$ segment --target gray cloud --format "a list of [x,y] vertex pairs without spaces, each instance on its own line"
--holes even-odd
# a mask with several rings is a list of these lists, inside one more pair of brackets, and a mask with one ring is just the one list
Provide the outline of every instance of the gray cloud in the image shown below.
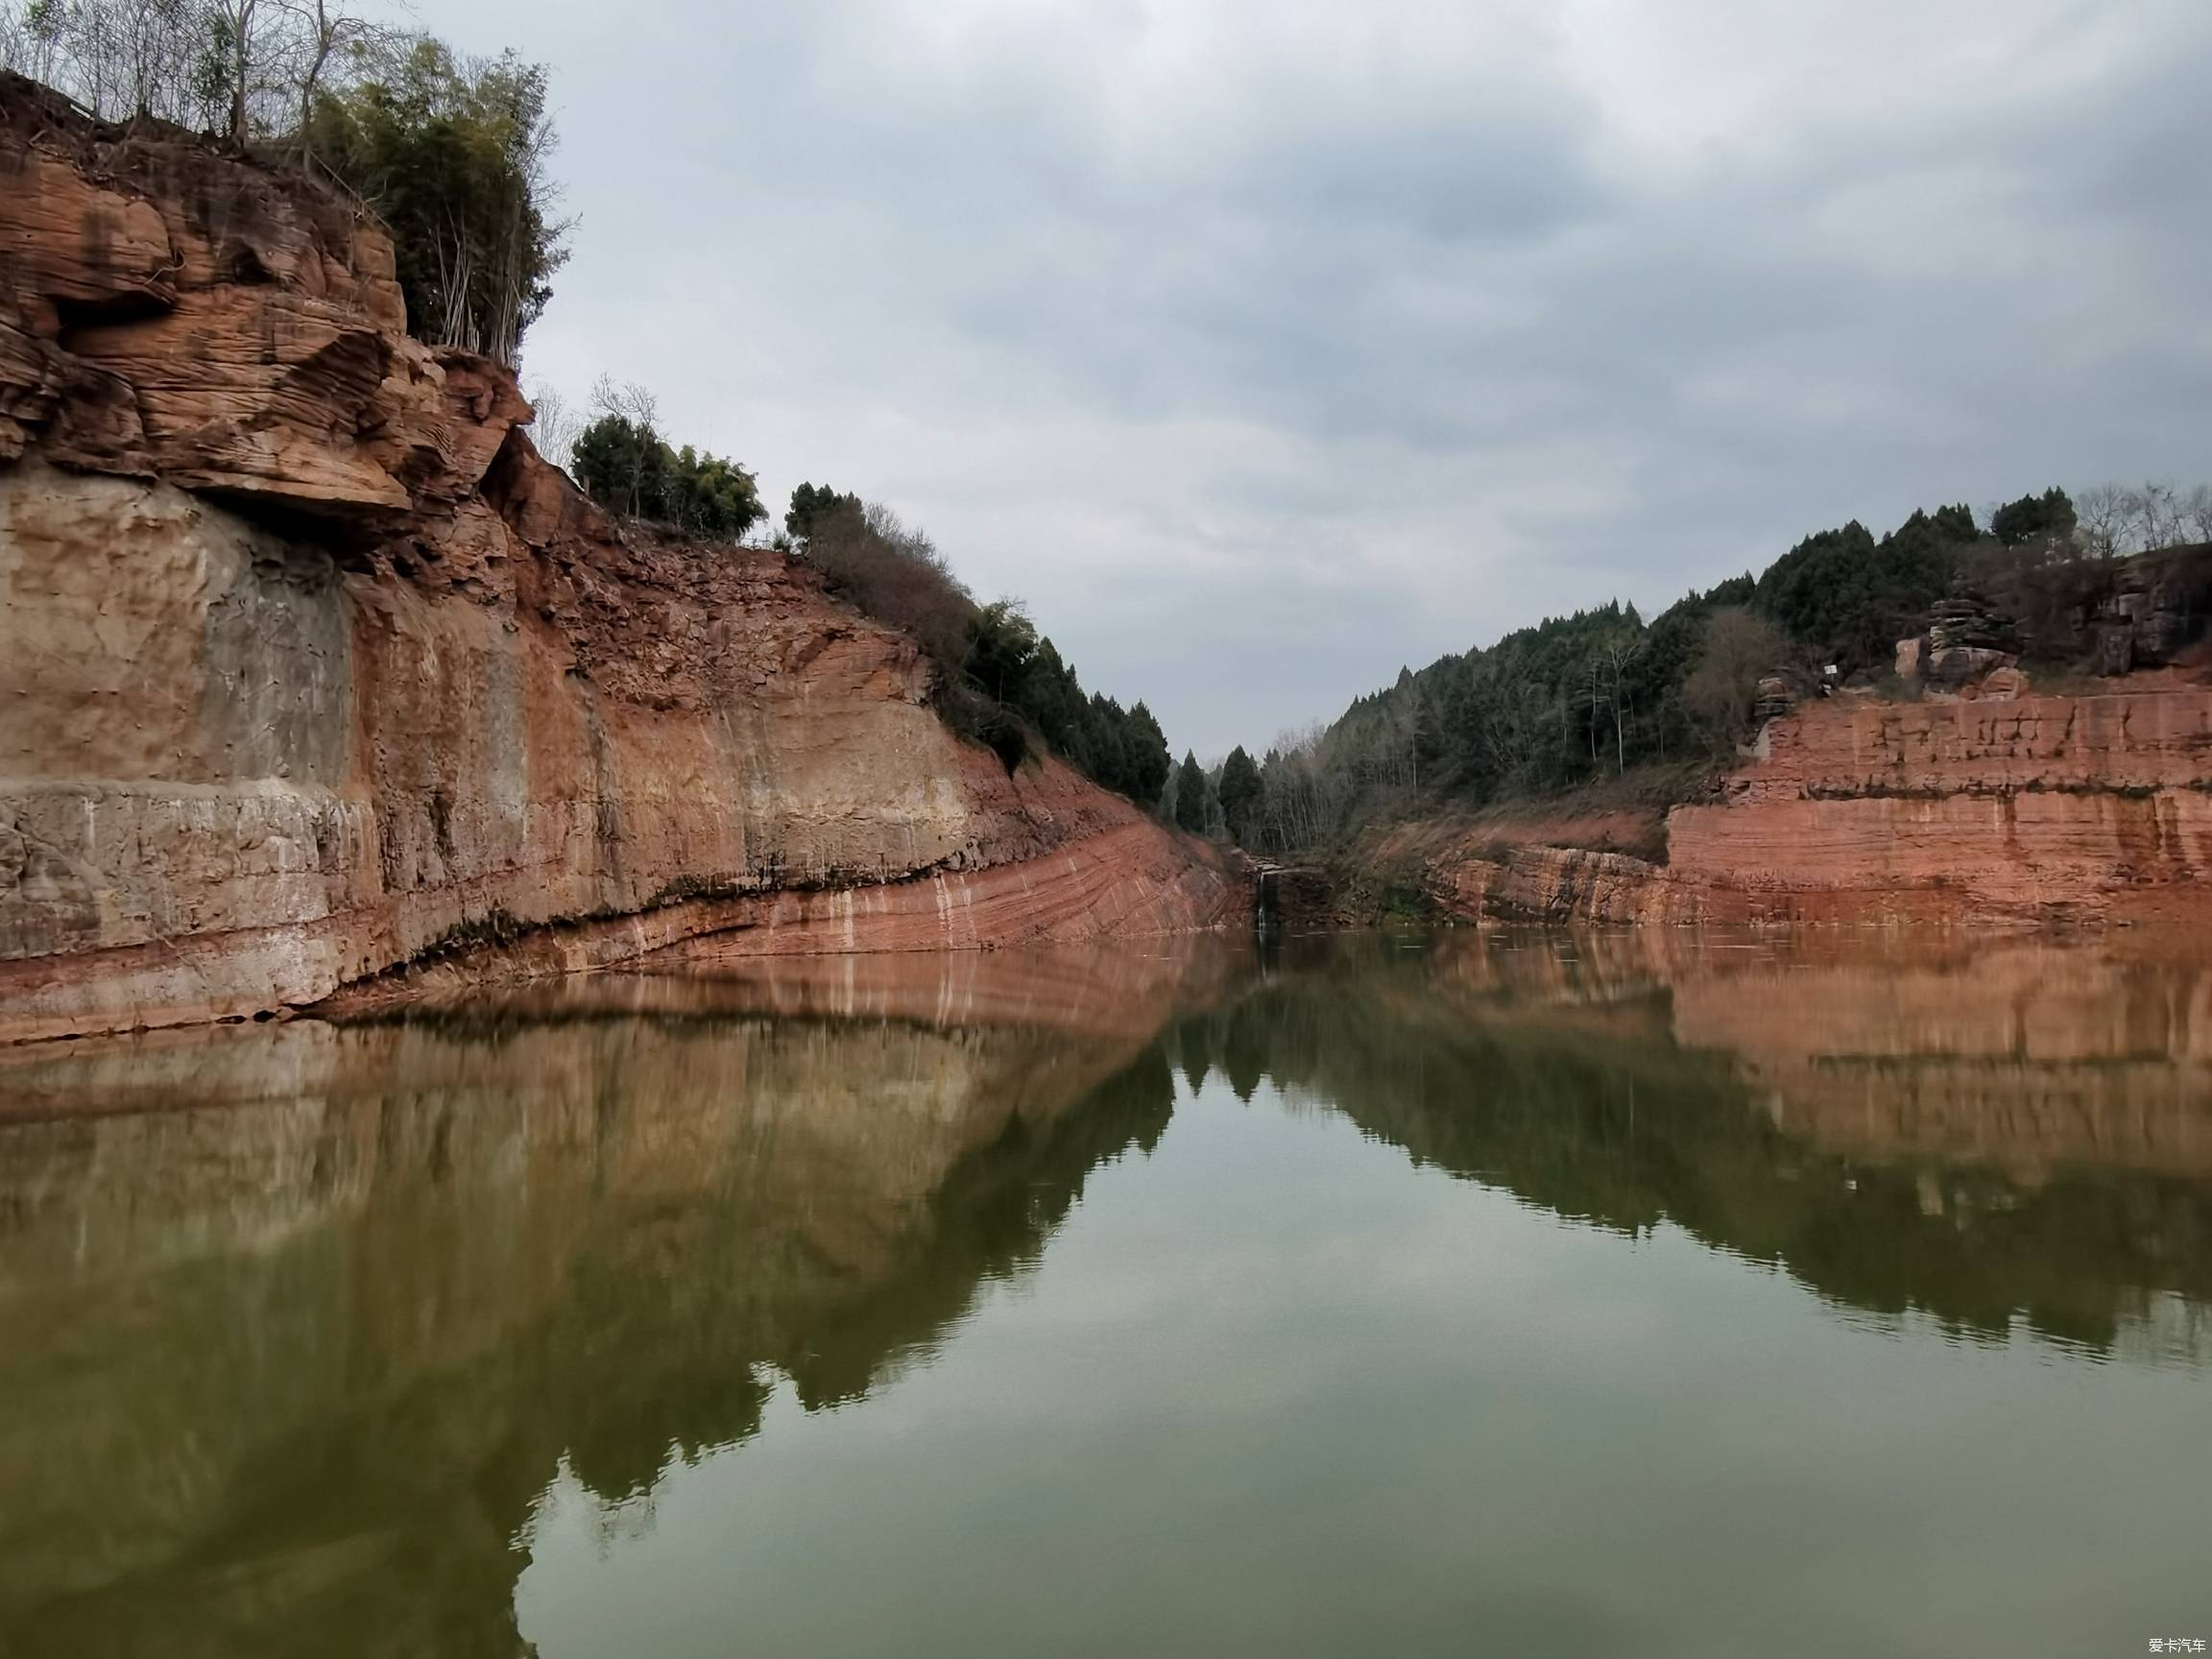
[[2206,312],[2212,13],[2187,0],[1881,0],[1775,8],[1745,0],[1581,0],[1460,8],[1129,0],[1050,6],[998,0],[590,7],[565,0],[456,0],[434,25],[476,51],[512,43],[553,66],[578,252],[531,344],[530,370],[579,391],[601,370],[655,384],[678,430],[745,459],[777,501],[804,476],[884,498],[929,527],[979,591],[1021,593],[1092,685],[1153,702],[1176,745],[1213,754],[1321,715],[1413,663],[1617,593],[1652,609],[1853,516],[1884,528],[1918,505],[2120,475],[2206,476],[2212,327]]

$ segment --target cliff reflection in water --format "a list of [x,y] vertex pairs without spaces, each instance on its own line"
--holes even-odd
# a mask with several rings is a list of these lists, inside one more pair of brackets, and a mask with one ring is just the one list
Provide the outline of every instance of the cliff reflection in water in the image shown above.
[[1776,1263],[1838,1306],[1887,1315],[1917,1309],[1977,1338],[2017,1329],[2093,1353],[2201,1364],[2212,1286],[2212,976],[2200,962],[2031,945],[1879,952],[1651,936],[1484,938],[1466,934],[1311,944],[1267,960],[1212,939],[1173,952],[770,962],[731,978],[604,976],[387,1023],[238,1028],[6,1054],[0,1073],[0,1626],[32,1653],[516,1653],[517,1541],[561,1466],[611,1504],[652,1490],[674,1463],[753,1437],[779,1375],[810,1410],[884,1387],[945,1342],[983,1285],[1030,1267],[1100,1164],[1158,1142],[1178,1100],[1215,1075],[1246,1101],[1272,1084],[1294,1109],[1336,1112],[1411,1157],[1586,1223],[1634,1233],[1671,1221],[1716,1248]]
[[[1160,1135],[1173,1103],[1165,1063],[1149,1046],[1186,965],[1134,959],[1052,981],[984,971],[1005,959],[969,956],[901,988],[800,973],[731,983],[613,977],[413,1022],[337,1028],[311,1022],[16,1055],[2,1089],[16,1105],[131,1108],[0,1127],[0,1626],[33,1652],[514,1652],[512,1541],[559,1462],[609,1500],[648,1488],[670,1461],[756,1431],[767,1367],[790,1377],[810,1407],[857,1395],[927,1350],[986,1280],[1028,1264],[1099,1161]],[[1047,1000],[1035,1024],[938,1024],[934,1014],[1016,1008]],[[875,1008],[873,1017],[812,1018],[814,1007]]]
[[1391,938],[1345,941],[1303,960],[1294,953],[1260,991],[1185,1024],[1174,1039],[1188,1073],[1217,1066],[1242,1099],[1265,1078],[1293,1099],[1338,1111],[1420,1162],[1503,1188],[1568,1217],[1634,1234],[1670,1220],[1713,1246],[1780,1265],[1830,1300],[1884,1314],[1918,1309],[1966,1332],[2028,1331],[2101,1350],[2151,1320],[2194,1354],[2212,1291],[2212,966],[2054,945],[1783,944],[1623,932],[1573,938],[1451,933],[1412,950]]

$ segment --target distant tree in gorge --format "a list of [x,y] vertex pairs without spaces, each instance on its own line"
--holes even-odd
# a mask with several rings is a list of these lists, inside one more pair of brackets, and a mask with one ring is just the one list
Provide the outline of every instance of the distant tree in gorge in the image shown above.
[[1760,680],[1771,672],[1833,669],[1836,679],[1877,695],[1888,690],[1896,642],[1928,629],[1936,604],[1956,593],[1984,599],[2032,668],[2077,666],[2085,648],[2084,620],[2116,583],[2110,563],[2151,551],[2194,581],[2204,565],[2177,555],[2212,539],[2212,487],[2152,482],[2035,492],[1990,509],[1987,530],[1960,503],[1914,512],[1883,536],[1855,521],[1806,537],[1767,567],[1685,595],[1649,620],[1618,601],[1551,618],[1469,651],[1450,653],[1353,702],[1334,723],[1280,734],[1265,754],[1256,812],[1225,761],[1215,786],[1226,828],[1256,851],[1339,851],[1365,826],[1449,807],[1543,798],[1651,767],[1638,796],[1687,798],[1707,785],[1710,762],[1730,760],[1752,725]]
[[825,517],[842,508],[860,509],[862,505],[856,495],[841,493],[826,486],[818,487],[804,481],[792,493],[790,505],[784,517],[785,531],[795,541],[803,542],[811,539],[818,525]]
[[1207,782],[1205,774],[1196,761],[1194,752],[1188,752],[1176,776],[1174,818],[1178,827],[1194,833],[1204,833],[1207,822]]
[[1240,745],[1234,749],[1223,764],[1217,790],[1225,823],[1232,839],[1242,846],[1251,846],[1260,830],[1264,806],[1264,787],[1259,768]]
[[1972,516],[1963,506],[1945,506],[1932,513],[1918,511],[1879,541],[1858,521],[1806,538],[1760,576],[1753,606],[1826,661],[1839,664],[1844,674],[1888,661],[1894,641],[1919,625],[1931,604],[1949,590],[1978,538]]

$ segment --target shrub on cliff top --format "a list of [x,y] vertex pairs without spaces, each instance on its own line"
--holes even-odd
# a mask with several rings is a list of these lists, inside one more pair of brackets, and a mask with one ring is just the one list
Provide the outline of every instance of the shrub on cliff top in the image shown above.
[[909,632],[939,665],[958,675],[967,662],[970,620],[978,613],[975,602],[924,531],[904,525],[891,509],[846,496],[806,516],[805,559],[824,574],[829,589],[866,613]]
[[319,0],[0,0],[0,64],[57,88],[104,120],[169,122],[221,135],[267,163],[333,174],[379,215],[390,229],[412,332],[431,344],[462,347],[512,365],[524,332],[550,298],[549,278],[566,257],[546,163],[556,138],[546,110],[547,72],[510,52],[490,60],[461,59],[433,37],[382,25]]
[[991,748],[1011,771],[1026,757],[1037,735],[1083,774],[1148,807],[1160,798],[1170,769],[1169,752],[1157,721],[1142,703],[1127,710],[1110,697],[1087,696],[1074,672],[1015,600],[978,606],[926,534],[881,506],[808,485],[796,493],[787,524],[804,537],[805,559],[822,572],[830,589],[862,612],[910,633],[927,653],[936,672],[933,706],[951,729]]
[[546,108],[546,71],[510,52],[487,60],[461,60],[437,40],[418,36],[370,66],[362,80],[316,98],[302,141],[377,209],[391,230],[412,331],[426,341],[474,350],[512,365],[523,334],[550,299],[550,277],[567,256],[561,240],[567,227],[547,214],[553,191],[545,166],[556,138]]
[[657,404],[649,393],[637,386],[618,386],[604,377],[592,392],[597,417],[572,441],[568,468],[580,486],[608,511],[666,525],[691,537],[733,541],[765,516],[753,474],[732,460],[668,445],[659,433]]
[[784,520],[786,534],[796,541],[804,543],[811,539],[817,522],[838,509],[849,507],[856,511],[864,509],[857,495],[837,493],[827,486],[817,487],[808,482],[804,482],[794,490]]

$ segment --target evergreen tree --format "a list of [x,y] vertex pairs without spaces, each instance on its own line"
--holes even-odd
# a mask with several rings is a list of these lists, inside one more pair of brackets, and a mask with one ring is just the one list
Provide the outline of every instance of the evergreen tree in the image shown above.
[[2006,547],[2016,547],[2036,540],[2063,541],[2071,537],[2077,526],[2077,513],[2072,500],[2065,491],[2055,486],[2037,496],[2031,493],[1998,508],[1991,517],[1990,531]]
[[571,451],[570,469],[580,486],[608,511],[661,523],[702,539],[734,541],[763,515],[753,474],[728,459],[696,452],[688,445],[674,451],[647,422],[613,412],[602,415],[577,436]]
[[1253,845],[1262,820],[1264,805],[1264,787],[1259,768],[1241,746],[1236,747],[1224,762],[1218,785],[1218,796],[1230,836],[1240,846]]
[[1193,833],[1204,833],[1207,821],[1207,780],[1192,752],[1188,752],[1176,776],[1174,820],[1179,827]]
[[1141,804],[1156,801],[1164,792],[1173,764],[1161,726],[1142,700],[1133,706],[1121,723],[1124,771],[1122,792]]
[[826,486],[818,487],[804,481],[792,493],[789,509],[784,517],[785,531],[796,541],[804,542],[810,539],[818,522],[825,517],[842,508],[859,512],[863,506],[856,495],[840,493]]
[[1028,711],[1030,683],[1042,647],[1036,629],[1020,603],[1000,599],[981,609],[971,622],[966,672],[974,686],[996,701]]
[[628,517],[652,517],[663,491],[662,465],[667,449],[651,427],[619,415],[607,414],[592,421],[575,440],[571,453],[571,472],[582,489],[608,511]]
[[766,514],[758,500],[754,475],[728,459],[696,452],[687,445],[673,455],[663,489],[662,507],[665,520],[688,534],[714,540],[735,540]]

